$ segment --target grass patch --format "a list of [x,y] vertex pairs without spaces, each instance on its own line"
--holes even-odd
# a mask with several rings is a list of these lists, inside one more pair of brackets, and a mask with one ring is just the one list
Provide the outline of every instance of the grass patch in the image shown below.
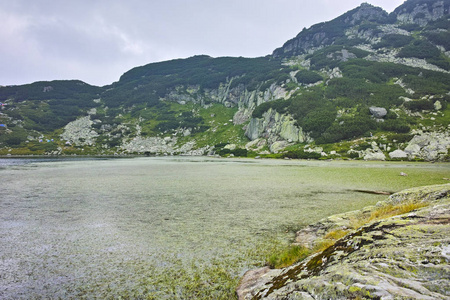
[[346,235],[349,231],[348,230],[336,229],[338,230],[333,230],[327,233],[324,237],[325,239],[338,240]]
[[[297,245],[290,245],[269,256],[267,263],[268,266],[272,268],[283,268],[303,260],[311,254],[319,253],[334,245],[336,241],[342,238],[351,230],[335,229],[326,233],[321,239],[317,241],[312,249]],[[428,203],[414,202],[411,201],[395,205],[385,205],[374,210],[368,214],[362,214],[361,216],[350,221],[351,226],[354,230],[373,221],[380,220],[395,216],[404,214],[420,208],[428,206]]]
[[309,256],[312,252],[308,248],[296,245],[290,245],[283,249],[277,253],[272,254],[268,259],[267,265],[272,268],[281,268],[289,266],[304,259]]
[[425,207],[429,205],[428,203],[418,202],[414,202],[411,201],[395,205],[390,204],[377,208],[368,215],[364,215],[359,218],[355,219],[351,221],[351,227],[356,229],[362,226],[371,222],[384,219],[395,216],[404,214],[420,208]]
[[278,250],[279,251],[270,255],[267,261],[267,265],[272,268],[282,268],[286,267],[303,260],[307,257],[312,254],[321,252],[331,246],[339,239],[345,236],[349,231],[345,230],[337,229],[339,230],[333,230],[329,232],[325,235],[323,239],[316,243],[312,250],[306,247],[297,245],[290,245]]

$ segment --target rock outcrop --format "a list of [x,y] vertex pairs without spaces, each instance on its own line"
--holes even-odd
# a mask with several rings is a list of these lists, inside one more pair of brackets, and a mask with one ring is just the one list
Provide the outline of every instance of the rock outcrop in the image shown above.
[[437,20],[438,19],[449,13],[449,2],[444,0],[439,1],[416,1],[417,3],[415,5],[414,1],[408,1],[402,5],[397,8],[394,12],[397,16],[397,20],[403,23],[413,23],[425,26],[428,22]]
[[61,135],[61,138],[65,140],[69,143],[77,146],[90,145],[94,145],[95,141],[98,136],[98,133],[92,129],[93,122],[90,118],[90,116],[86,116],[69,123],[64,127],[64,131]]
[[298,127],[294,119],[289,114],[281,114],[272,109],[270,109],[263,114],[263,118],[252,118],[246,128],[245,134],[251,141],[261,138],[267,139],[268,143],[271,145],[278,141],[293,142],[305,142],[310,138],[303,132],[302,128]]
[[369,108],[370,112],[374,118],[380,119],[386,116],[387,114],[387,110],[385,108],[381,107],[373,107],[373,106]]
[[[410,189],[390,196],[388,200],[362,210],[334,216],[309,226],[297,233],[297,243],[310,247],[332,230],[348,230],[346,235],[324,250],[313,255],[302,261],[284,269],[272,270],[267,267],[246,273],[237,290],[238,299],[449,299],[450,295],[450,217],[450,184]],[[370,222],[354,230],[349,230],[352,220],[368,215],[378,209],[402,204],[409,205],[414,204],[421,208],[396,216]]]
[[146,138],[138,136],[125,143],[121,147],[123,151],[130,153],[149,153],[163,155],[172,155],[176,154],[183,155],[191,155],[196,156],[203,155],[211,150],[208,146],[203,148],[196,148],[195,142],[189,142],[182,145],[177,145],[178,138],[174,137],[146,137]]
[[439,132],[431,132],[429,133],[423,133],[415,135],[408,145],[404,150],[407,154],[410,159],[419,158],[429,161],[441,160],[448,154],[448,150],[450,147],[450,135],[446,132],[441,133]]
[[356,9],[350,11],[339,17],[331,21],[323,23],[317,24],[308,29],[305,29],[296,36],[295,38],[288,41],[280,48],[276,49],[273,53],[273,57],[279,57],[300,55],[305,53],[309,53],[315,49],[319,49],[325,46],[333,44],[333,43],[339,36],[334,30],[331,34],[327,28],[343,28],[342,35],[344,35],[344,30],[353,26],[358,25],[363,21],[380,20],[386,19],[388,15],[383,9],[364,3]]

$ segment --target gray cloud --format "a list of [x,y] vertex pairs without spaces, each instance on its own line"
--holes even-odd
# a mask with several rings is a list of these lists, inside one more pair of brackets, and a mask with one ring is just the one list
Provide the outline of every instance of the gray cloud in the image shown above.
[[[204,54],[215,56],[236,56],[255,57],[267,55],[306,27],[332,19],[364,2],[359,0],[318,0],[314,1],[298,0],[230,0],[225,1],[203,0],[167,0],[161,1],[123,0],[69,0],[65,1],[49,0],[0,0],[0,18],[3,24],[0,30],[0,66],[0,85],[22,84],[40,80],[69,79],[79,79],[95,85],[104,85],[118,80],[121,74],[133,67],[153,62]],[[403,0],[371,0],[371,4],[382,7],[389,12],[401,4]]]

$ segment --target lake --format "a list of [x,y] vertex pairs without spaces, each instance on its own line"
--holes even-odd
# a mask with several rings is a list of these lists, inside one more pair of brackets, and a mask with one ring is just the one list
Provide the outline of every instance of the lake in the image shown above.
[[[290,241],[295,231],[308,224],[333,214],[359,209],[382,200],[387,196],[359,193],[354,190],[372,190],[394,192],[413,186],[448,183],[444,178],[450,177],[450,165],[445,163],[374,162],[352,161],[324,161],[225,159],[198,157],[162,157],[156,158],[88,159],[0,159],[0,299],[81,298],[119,298],[166,299],[231,299],[240,276],[249,269],[263,265],[268,253]],[[402,171],[409,176],[399,176]]]

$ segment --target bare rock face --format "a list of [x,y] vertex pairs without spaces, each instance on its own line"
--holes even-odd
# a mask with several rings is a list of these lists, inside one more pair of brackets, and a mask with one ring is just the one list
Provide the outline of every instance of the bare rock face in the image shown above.
[[61,135],[62,138],[70,143],[78,146],[89,145],[94,145],[95,141],[99,134],[93,130],[92,127],[93,122],[91,121],[90,116],[86,116],[78,119],[69,123],[64,127],[64,131]]
[[440,18],[449,13],[449,5],[447,1],[418,1],[417,5],[413,6],[412,9],[407,6],[403,5],[398,8],[393,12],[397,14],[397,20],[403,23],[415,23],[424,26],[430,21],[434,21]]
[[408,144],[408,145],[404,150],[410,158],[415,158],[417,157],[422,158],[428,161],[441,160],[448,154],[448,150],[450,147],[450,136],[448,132],[431,132],[429,133],[424,133],[416,135]]
[[301,32],[294,38],[288,41],[280,48],[276,49],[273,53],[273,57],[280,57],[288,54],[292,56],[303,54],[315,49],[319,49],[324,46],[331,45],[336,38],[335,34],[330,34],[329,30],[325,30],[327,26],[338,24],[340,26],[343,24],[349,28],[349,27],[357,25],[364,21],[379,20],[386,18],[388,14],[380,8],[371,5],[366,3],[364,3],[353,10],[346,13],[340,17],[329,22],[317,24],[307,30],[307,28]]
[[[261,270],[248,277],[244,277],[236,291],[240,299],[449,299],[450,295],[450,205],[450,184],[410,189],[393,195],[385,202],[380,202],[377,206],[402,203],[427,203],[427,206],[405,214],[372,222],[352,231],[325,250],[310,256],[306,260],[280,270]],[[325,219],[300,231],[297,238],[319,237],[332,228],[342,228],[347,226],[350,218],[359,212],[351,212]],[[370,212],[374,207],[365,209]]]
[[270,108],[266,113],[263,114],[263,118],[252,118],[246,128],[245,134],[251,141],[261,138],[267,139],[268,143],[271,145],[278,142],[285,142],[289,143],[294,142],[301,142],[308,141],[309,137],[303,132],[302,128],[298,127],[292,116],[285,114],[281,114]]

